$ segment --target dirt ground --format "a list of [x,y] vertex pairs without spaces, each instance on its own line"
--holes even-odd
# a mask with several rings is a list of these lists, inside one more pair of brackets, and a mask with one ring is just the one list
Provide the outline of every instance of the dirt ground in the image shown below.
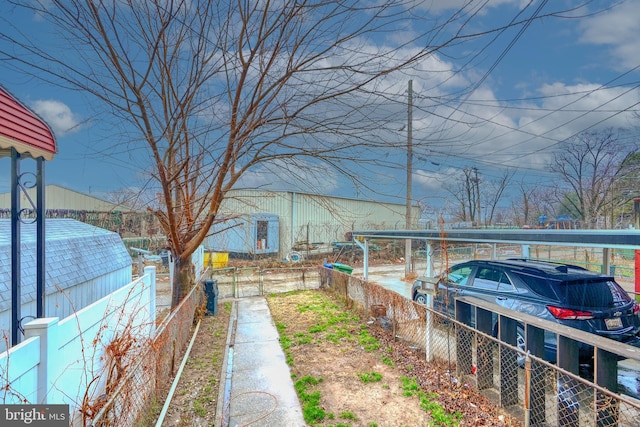
[[216,316],[209,315],[201,317],[198,334],[193,346],[164,420],[163,425],[172,427],[201,426],[214,426],[220,388],[220,380],[223,369],[223,362],[231,311],[232,303],[220,301]]
[[[364,427],[437,425],[484,426],[514,426],[518,424],[500,412],[494,405],[465,385],[454,385],[445,374],[445,367],[427,365],[418,353],[392,340],[383,320],[361,319],[320,291],[306,291],[267,296],[267,300],[290,365],[294,382],[310,378],[319,379],[319,384],[305,392],[320,394],[318,409],[325,415],[321,420],[315,419],[307,425]],[[174,426],[213,426],[216,414],[226,339],[231,309],[231,301],[220,301],[217,316],[204,316],[201,320],[198,336],[192,349],[163,425]],[[301,399],[303,412],[307,413],[305,400]]]
[[[305,291],[296,293],[273,295],[268,297],[269,306],[281,336],[281,342],[293,342],[284,352],[292,361],[290,365],[294,382],[310,377],[321,380],[315,389],[320,395],[319,407],[325,412],[325,419],[308,424],[319,426],[332,426],[336,425],[357,427],[390,426],[447,426],[451,425],[470,426],[514,426],[519,424],[503,414],[488,400],[463,384],[454,384],[446,374],[446,368],[425,363],[423,355],[394,340],[386,317],[363,319],[323,292],[317,291]],[[305,401],[300,399],[306,414]]]
[[[488,400],[463,384],[454,384],[446,374],[447,367],[427,364],[419,354],[392,339],[382,320],[362,319],[340,329],[340,333],[349,332],[336,341],[331,335],[337,331],[309,334],[310,329],[323,322],[309,313],[301,314],[301,308],[317,304],[313,291],[267,297],[274,320],[281,330],[281,338],[287,336],[293,343],[286,351],[292,362],[291,369],[295,381],[305,377],[322,378],[317,390],[321,395],[320,406],[327,418],[313,425],[322,426],[336,425],[347,426],[408,426],[427,425],[433,418],[434,407],[427,411],[421,407],[421,398],[415,391],[408,397],[409,391],[403,389],[403,378],[416,378],[421,391],[428,396],[437,395],[434,401],[449,413],[461,413],[460,426],[506,426],[519,425],[514,420],[504,415]],[[232,301],[221,301],[216,316],[203,316],[198,336],[164,422],[168,426],[213,426],[216,415],[223,361]],[[158,277],[158,312],[162,315],[170,306],[170,288],[166,278]],[[365,351],[357,338],[363,327],[380,342],[380,348],[374,351]],[[402,264],[404,259],[388,257],[372,260],[370,266],[383,263]],[[373,373],[380,374],[381,381],[365,382],[359,376]],[[345,260],[354,266],[360,266],[360,260],[352,258]],[[311,342],[303,342],[306,336],[312,336]],[[340,313],[333,313],[337,318],[341,318]],[[349,311],[338,305],[343,312]]]

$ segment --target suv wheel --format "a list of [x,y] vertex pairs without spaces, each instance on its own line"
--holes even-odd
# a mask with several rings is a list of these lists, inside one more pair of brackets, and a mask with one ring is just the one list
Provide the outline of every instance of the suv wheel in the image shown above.
[[519,367],[524,368],[525,366],[526,355],[524,353],[526,347],[525,345],[524,330],[522,326],[518,325],[517,327],[516,346],[519,351],[517,354],[517,362]]
[[[516,333],[516,343],[515,347],[519,350],[517,354],[517,362],[519,367],[524,368],[525,364],[526,354],[525,356],[525,351],[526,345],[525,347],[524,329],[523,325],[519,324],[518,323]],[[498,326],[496,322],[493,329],[493,337],[498,339]]]
[[417,293],[415,297],[415,301],[423,305],[427,305],[427,296],[421,293]]

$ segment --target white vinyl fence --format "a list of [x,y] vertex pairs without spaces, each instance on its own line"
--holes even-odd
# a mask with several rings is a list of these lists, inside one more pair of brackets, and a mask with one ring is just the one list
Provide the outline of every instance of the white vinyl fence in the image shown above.
[[137,354],[147,348],[155,330],[155,316],[156,274],[155,267],[146,267],[143,276],[101,299],[64,319],[52,318],[35,319],[24,326],[24,341],[0,355],[0,404],[31,403],[69,404],[73,425],[78,424],[81,418],[92,418],[91,412],[99,411],[101,404],[118,385],[118,381],[124,376],[127,366],[135,359]]

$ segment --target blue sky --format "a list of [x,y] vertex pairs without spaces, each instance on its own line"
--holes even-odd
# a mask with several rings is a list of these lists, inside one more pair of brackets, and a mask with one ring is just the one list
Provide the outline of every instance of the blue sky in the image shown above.
[[[584,130],[596,130],[609,127],[623,129],[621,143],[637,140],[640,71],[640,0],[628,0],[620,2],[597,1],[575,12],[575,19],[545,19],[533,22],[518,38],[518,28],[506,31],[490,46],[484,38],[447,57],[436,55],[424,61],[423,70],[441,70],[437,74],[429,71],[389,76],[384,84],[400,98],[405,97],[408,77],[412,79],[414,93],[413,140],[423,146],[415,150],[412,198],[425,199],[436,206],[451,198],[442,187],[455,179],[464,167],[477,167],[482,179],[488,181],[499,178],[507,166],[516,173],[513,183],[524,181],[542,186],[553,184],[554,178],[545,171],[546,162],[561,141]],[[1,84],[47,121],[54,130],[58,141],[58,156],[46,165],[46,182],[99,196],[127,187],[136,187],[142,182],[141,169],[124,153],[114,153],[112,144],[119,136],[95,114],[82,94],[49,85],[7,69],[0,60]],[[521,0],[492,0],[472,24],[479,29],[491,28],[531,2]],[[286,176],[276,177],[271,171],[257,170],[245,176],[244,184],[250,186],[267,185],[272,188],[287,189]],[[20,14],[2,3],[0,13],[36,33],[42,24],[36,16]],[[326,193],[347,197],[362,196],[336,177],[326,177]],[[463,1],[437,0],[430,2],[431,12],[445,15]],[[395,202],[403,203],[405,172],[399,169],[390,182],[397,187]],[[0,159],[0,192],[9,191],[9,159]],[[583,2],[563,0],[546,3],[541,12]],[[400,131],[404,113],[398,113],[398,144],[402,144],[406,135]],[[526,17],[543,2],[533,1],[526,10]],[[469,66],[463,68],[466,58],[481,52]],[[463,97],[458,92],[471,86],[476,89]],[[435,105],[433,98],[448,99],[443,105]],[[597,14],[587,15],[608,5],[612,8]],[[394,43],[394,34],[389,36],[383,43]],[[500,206],[507,208],[511,201],[506,198]],[[23,169],[29,169],[28,162],[23,162]]]

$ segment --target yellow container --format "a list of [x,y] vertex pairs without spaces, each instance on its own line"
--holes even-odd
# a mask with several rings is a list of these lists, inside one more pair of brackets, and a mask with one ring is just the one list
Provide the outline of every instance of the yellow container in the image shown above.
[[218,268],[225,268],[228,263],[229,253],[209,252],[205,252],[204,257],[204,263],[205,267]]

